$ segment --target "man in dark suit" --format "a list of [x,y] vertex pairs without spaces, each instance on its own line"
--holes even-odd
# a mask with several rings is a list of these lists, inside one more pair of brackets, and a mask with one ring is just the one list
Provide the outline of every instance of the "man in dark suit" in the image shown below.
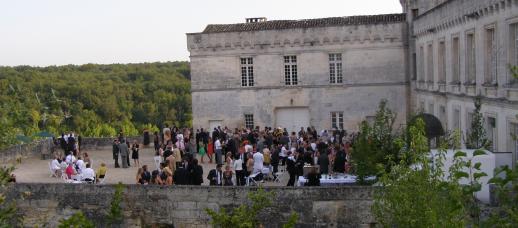
[[211,186],[221,186],[222,184],[222,180],[223,176],[222,171],[222,164],[218,164],[216,167],[216,169],[212,169],[209,173],[207,177]]
[[119,143],[117,139],[116,138],[113,142],[112,148],[113,158],[115,162],[115,168],[120,168],[118,161],[119,153],[119,149],[118,145]]

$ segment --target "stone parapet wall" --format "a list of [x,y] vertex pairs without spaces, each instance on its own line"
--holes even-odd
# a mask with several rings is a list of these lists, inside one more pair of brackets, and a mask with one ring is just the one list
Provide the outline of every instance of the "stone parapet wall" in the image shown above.
[[[210,218],[205,212],[205,208],[217,209],[222,208],[236,207],[248,202],[247,194],[257,188],[231,187],[185,186],[166,187],[151,185],[144,186],[136,185],[125,185],[122,204],[124,217],[123,227],[147,227],[151,226],[166,227],[210,227]],[[295,211],[299,214],[298,227],[359,227],[375,223],[371,210],[373,187],[349,186],[347,187],[311,187],[302,188],[280,187],[266,187],[266,191],[273,191],[275,195],[273,207],[268,209],[260,215],[262,223],[267,227],[281,227],[282,223],[286,222],[291,212]],[[24,216],[24,226],[55,227],[59,220],[67,217],[80,210],[90,219],[94,221],[97,227],[102,227],[109,209],[111,200],[115,191],[115,185],[53,184],[24,184],[9,185],[6,193],[7,198],[16,200],[19,215]]]
[[11,164],[19,162],[24,158],[29,157],[37,157],[39,158],[52,153],[53,148],[52,139],[47,139],[45,140],[41,140],[30,142],[32,143],[14,145],[0,151],[0,164]]
[[[117,137],[112,137],[108,138],[82,138],[81,149],[84,150],[96,150],[103,147],[110,146],[112,145],[113,141]],[[135,140],[137,140],[141,145],[143,142],[143,137],[141,136],[134,136],[130,137],[126,137],[126,138],[131,144]]]

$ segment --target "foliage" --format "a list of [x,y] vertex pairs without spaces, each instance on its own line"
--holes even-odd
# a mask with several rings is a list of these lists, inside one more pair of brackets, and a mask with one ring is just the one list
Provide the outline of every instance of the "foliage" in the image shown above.
[[[424,122],[419,118],[413,126],[408,127],[409,140],[401,155],[402,159],[398,162],[394,162],[391,171],[385,171],[379,179],[379,183],[382,187],[376,190],[374,197],[373,213],[381,224],[386,227],[464,227],[469,224],[473,224],[472,215],[474,200],[473,195],[479,188],[479,178],[486,175],[480,171],[480,164],[472,164],[471,160],[466,161],[464,152],[456,152],[454,162],[449,171],[452,175],[446,178],[443,171],[443,165],[445,158],[445,144],[441,145],[437,154],[432,155],[434,159],[430,159],[427,139],[424,130]],[[465,187],[458,182],[465,178],[471,179]],[[466,174],[465,170],[469,170],[470,174]],[[474,156],[479,155],[475,152]]]
[[101,65],[95,64],[40,67],[21,66],[13,67],[0,67],[0,127],[0,148],[17,143],[16,135],[32,136],[38,132],[47,131],[59,136],[62,132],[72,131],[88,137],[114,136],[122,129],[125,135],[137,135],[141,133],[144,125],[148,128],[160,127],[165,123],[174,124],[178,126],[190,126],[191,120],[191,103],[189,66],[187,62],[167,62],[162,63],[122,64]]
[[484,126],[484,121],[482,113],[480,112],[481,108],[481,97],[476,97],[474,101],[475,108],[475,112],[473,114],[473,118],[471,124],[471,128],[467,136],[466,147],[469,149],[488,149],[492,143],[486,138],[486,134]]
[[[219,213],[211,209],[204,209],[207,213],[212,219],[212,225],[224,228],[252,228],[259,227],[260,223],[258,218],[259,214],[262,210],[271,206],[272,204],[272,199],[274,196],[274,192],[267,192],[261,188],[254,192],[248,193],[248,197],[252,204],[248,205],[244,204],[236,208],[229,212],[224,208],[220,208]],[[290,224],[295,224],[298,217],[297,213],[292,213],[292,214],[286,227],[294,227]]]
[[390,165],[389,160],[395,160],[399,159],[399,152],[401,149],[401,142],[393,135],[394,131],[393,127],[396,116],[387,106],[387,100],[382,100],[376,113],[374,122],[370,125],[367,121],[363,121],[360,125],[360,132],[355,142],[353,142],[352,149],[352,162],[354,166],[355,172],[358,177],[360,184],[366,184],[365,177],[378,175],[380,171],[380,165],[382,166],[381,169],[390,170]]
[[[11,177],[11,174],[14,169],[13,167],[0,167],[0,227],[3,228],[11,227],[15,213],[16,213],[16,208],[14,203],[8,203],[7,204],[6,199],[4,196],[5,188]],[[13,221],[15,222],[19,222],[22,218],[18,218],[17,221]]]
[[123,217],[123,212],[121,207],[121,203],[123,199],[123,197],[124,185],[120,182],[119,182],[116,187],[115,191],[111,204],[110,210],[108,215],[107,218],[109,224],[114,224],[119,223],[122,221]]
[[287,223],[282,226],[284,228],[294,228],[297,222],[299,217],[297,213],[293,212],[292,212],[289,218]]
[[515,227],[518,222],[518,165],[514,170],[506,166],[495,169],[495,176],[488,182],[494,185],[497,199],[498,199],[498,207],[495,212],[492,213],[486,223],[488,227]]
[[67,219],[64,219],[60,221],[59,228],[93,228],[95,227],[93,223],[85,217],[83,213],[79,211]]

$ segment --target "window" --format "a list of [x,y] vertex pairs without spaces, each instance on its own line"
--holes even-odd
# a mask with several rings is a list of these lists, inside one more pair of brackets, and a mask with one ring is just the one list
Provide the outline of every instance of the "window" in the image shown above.
[[332,112],[331,114],[331,118],[332,128],[339,129],[343,129],[343,112]]
[[428,106],[428,113],[434,115],[435,108],[434,107],[434,103],[429,103]]
[[[509,47],[511,54],[511,58],[509,62],[510,65],[514,66],[518,66],[518,23],[516,23],[510,25],[510,36],[511,34],[510,43],[510,47]],[[512,75],[513,74],[509,74],[508,78],[508,82],[511,83],[515,83],[516,81]]]
[[507,137],[507,141],[508,147],[507,151],[514,153],[512,154],[516,154],[514,157],[514,159],[516,159],[518,155],[517,153],[518,145],[517,147],[517,142],[515,139],[517,135],[518,137],[518,124],[516,123],[514,123],[510,122],[508,128],[509,126],[509,129]]
[[443,128],[444,129],[446,129],[447,125],[446,108],[444,105],[440,105],[439,110],[439,120],[441,120]]
[[440,83],[444,83],[446,81],[445,58],[445,43],[444,41],[440,41],[439,43],[438,56],[438,70],[439,76],[438,80]]
[[249,129],[253,129],[254,127],[254,119],[253,114],[246,114],[244,115],[245,119],[245,127]]
[[419,51],[419,72],[418,81],[424,81],[425,79],[425,71],[424,66],[425,62],[424,57],[424,47],[422,46],[420,46]]
[[433,82],[434,78],[433,52],[433,45],[431,44],[428,45],[427,56],[427,70],[426,81],[429,82]]
[[242,58],[240,59],[241,63],[241,67],[242,85],[244,87],[249,87],[254,86],[254,75],[253,77],[254,72],[253,67],[253,58]]
[[333,84],[339,84],[343,82],[342,67],[342,54],[338,53],[339,54],[329,54],[329,61],[330,79],[330,83]]
[[495,27],[491,27],[486,29],[486,39],[485,60],[485,82],[492,85],[496,85],[497,81],[497,54],[495,34]]
[[459,39],[458,37],[454,37],[452,41],[452,82],[456,82],[454,83],[460,82],[460,64],[459,45]]
[[285,85],[296,85],[298,84],[297,75],[297,57],[295,56],[284,56],[284,60],[285,80]]
[[460,115],[460,110],[459,108],[455,108],[453,112],[453,129],[451,130],[458,130],[460,134],[461,132]]
[[467,33],[466,36],[466,82],[469,84],[475,84],[476,82],[476,78],[475,63],[476,59],[475,54],[475,40],[474,33]]
[[487,139],[491,140],[491,145],[489,149],[493,152],[496,152],[497,150],[497,146],[498,142],[497,139],[496,122],[496,118],[494,117],[488,116],[486,120],[486,127]]
[[420,100],[422,101],[419,102],[418,112],[423,113],[421,112],[425,112],[425,101]]

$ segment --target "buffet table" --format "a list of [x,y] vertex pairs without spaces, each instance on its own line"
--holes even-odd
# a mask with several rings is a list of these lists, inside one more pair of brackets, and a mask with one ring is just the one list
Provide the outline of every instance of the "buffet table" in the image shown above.
[[[320,182],[320,186],[333,186],[346,185],[355,184],[356,182],[356,178],[358,178],[354,175],[344,174],[346,175],[329,176],[325,176],[321,177]],[[303,176],[299,176],[299,178],[297,182],[297,186],[304,186],[307,181],[307,179]],[[374,177],[368,177],[367,180],[373,180],[376,178]]]

